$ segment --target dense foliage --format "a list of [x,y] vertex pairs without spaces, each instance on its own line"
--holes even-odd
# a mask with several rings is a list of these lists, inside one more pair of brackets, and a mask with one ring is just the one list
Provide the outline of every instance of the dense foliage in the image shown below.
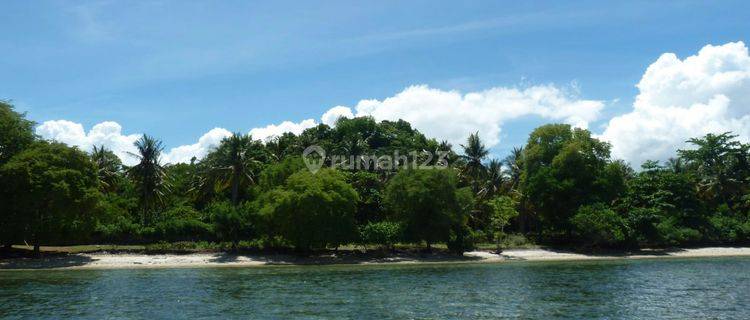
[[[296,135],[288,133],[263,143],[241,133],[230,136],[204,158],[181,164],[164,164],[161,158],[162,142],[148,135],[135,142],[137,165],[125,166],[110,150],[97,146],[87,153],[60,143],[42,141],[33,134],[33,124],[6,102],[0,103],[0,242],[4,245],[23,243],[60,244],[90,242],[111,243],[147,243],[163,241],[208,241],[230,243],[233,249],[243,240],[270,249],[288,247],[304,252],[351,244],[392,249],[396,243],[411,243],[427,247],[441,243],[458,253],[472,248],[476,242],[496,242],[520,234],[539,243],[594,248],[625,248],[678,246],[704,244],[745,244],[750,242],[750,160],[749,145],[739,142],[731,133],[711,134],[689,140],[691,147],[676,152],[677,157],[665,163],[647,162],[636,170],[610,156],[610,145],[593,137],[589,131],[562,124],[543,125],[532,132],[526,144],[503,159],[491,159],[478,133],[470,135],[460,149],[424,136],[405,121],[377,121],[367,117],[339,120],[335,126],[319,125]],[[327,167],[314,173],[306,169],[302,151],[315,144],[330,153],[323,160]],[[394,162],[384,166],[380,156],[393,156]],[[403,167],[415,163],[420,167]]]

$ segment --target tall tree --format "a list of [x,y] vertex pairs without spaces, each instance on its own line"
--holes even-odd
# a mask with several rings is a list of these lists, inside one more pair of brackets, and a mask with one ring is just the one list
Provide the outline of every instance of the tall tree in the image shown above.
[[307,170],[302,170],[290,176],[284,185],[269,192],[260,202],[263,203],[261,213],[267,216],[271,216],[276,223],[279,233],[290,242],[300,251],[307,252],[311,249],[334,247],[356,240],[357,231],[354,217],[359,196],[352,186],[346,183],[344,176],[338,171],[331,169],[323,169],[314,174]]
[[122,165],[121,161],[113,152],[103,146],[94,146],[90,156],[96,166],[98,179],[100,183],[100,190],[107,192],[114,192],[122,170]]
[[[0,168],[14,156],[29,147],[35,139],[33,131],[33,123],[25,118],[25,114],[21,113],[15,112],[13,107],[9,102],[0,101]],[[4,242],[8,247],[13,243],[4,241],[3,238],[11,238],[10,235],[17,230],[10,221],[15,214],[11,209],[12,198],[3,199],[3,194],[0,192],[0,234],[7,236],[0,236],[0,242]]]
[[218,147],[207,156],[203,163],[205,167],[204,177],[202,183],[210,189],[220,192],[226,190],[230,190],[232,204],[235,205],[239,204],[241,197],[241,193],[251,185],[255,183],[256,177],[259,173],[266,158],[266,153],[261,142],[253,139],[250,135],[243,135],[235,132],[232,136],[223,139]]
[[409,241],[425,241],[429,250],[431,244],[441,241],[448,241],[452,227],[465,221],[464,211],[459,200],[455,171],[448,169],[414,169],[401,171],[393,177],[386,187],[384,201],[386,206],[393,215],[393,220],[400,222],[404,225],[404,233]]
[[466,162],[462,173],[463,177],[469,180],[474,192],[478,194],[483,175],[486,173],[486,168],[483,162],[489,153],[479,136],[477,132],[468,137],[466,144],[461,146],[463,149],[463,153],[462,157]]
[[523,167],[523,161],[524,147],[513,147],[510,154],[503,160],[503,164],[506,168],[507,182],[507,190],[511,193],[518,193]]
[[14,111],[14,107],[9,102],[0,101],[0,165],[8,161],[14,155],[22,151],[26,148],[31,145],[35,138],[33,131],[34,122],[25,119],[25,114]]
[[484,199],[488,199],[493,197],[499,193],[503,187],[505,183],[505,178],[503,173],[502,162],[496,159],[492,159],[487,166],[486,174],[486,178],[479,192],[479,197]]
[[555,232],[565,232],[568,236],[572,230],[569,220],[580,206],[597,202],[610,202],[616,194],[610,191],[602,181],[609,159],[610,145],[591,137],[590,131],[571,127],[566,124],[548,124],[535,129],[530,135],[524,152],[523,171],[521,179],[522,193],[533,205],[548,230]]
[[99,197],[97,186],[96,168],[87,155],[76,148],[72,148],[60,143],[37,142],[31,147],[15,156],[0,169],[0,192],[12,200],[11,211],[14,215],[7,221],[14,229],[10,235],[15,237],[4,241],[32,240],[34,250],[38,255],[41,244],[51,241],[69,241],[82,238],[92,224]]
[[750,172],[748,165],[748,146],[742,144],[736,140],[737,136],[728,133],[708,134],[701,138],[694,138],[687,141],[696,148],[678,151],[679,156],[686,161],[689,168],[693,170],[699,178],[699,190],[702,197],[714,206],[725,203],[731,206],[739,202],[741,197],[748,191],[747,185]]
[[144,134],[141,138],[134,143],[137,149],[137,153],[130,153],[130,155],[138,159],[139,163],[134,166],[129,168],[127,172],[129,177],[134,181],[139,198],[139,203],[141,210],[143,223],[148,225],[151,221],[151,217],[157,204],[163,203],[164,196],[169,189],[166,177],[166,172],[164,167],[161,163],[161,154],[164,148],[162,142],[154,138]]

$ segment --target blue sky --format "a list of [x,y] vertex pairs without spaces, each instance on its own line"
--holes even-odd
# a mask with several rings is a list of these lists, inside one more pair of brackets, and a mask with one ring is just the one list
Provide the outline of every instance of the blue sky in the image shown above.
[[[86,130],[103,121],[116,121],[126,133],[146,133],[162,138],[168,147],[191,144],[215,126],[242,132],[287,120],[319,119],[325,111],[336,105],[354,106],[362,99],[386,99],[415,84],[447,91],[476,92],[496,87],[518,88],[549,84],[573,92],[578,99],[603,101],[602,113],[587,127],[600,133],[612,117],[629,111],[639,90],[635,87],[647,68],[663,53],[672,52],[681,58],[696,54],[703,46],[750,40],[750,5],[746,2],[652,2],[556,1],[536,3],[488,1],[450,2],[420,1],[332,1],[316,2],[186,1],[126,2],[15,1],[3,3],[0,12],[0,98],[11,100],[37,122],[63,119],[82,124]],[[522,144],[531,128],[550,119],[528,115],[503,124],[500,141],[492,150],[501,155],[513,145]]]

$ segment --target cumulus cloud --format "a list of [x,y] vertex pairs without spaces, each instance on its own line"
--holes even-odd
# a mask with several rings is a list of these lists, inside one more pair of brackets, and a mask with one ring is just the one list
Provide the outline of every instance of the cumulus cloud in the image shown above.
[[122,126],[115,122],[108,121],[97,124],[87,133],[81,124],[65,120],[54,120],[44,122],[36,128],[36,133],[44,139],[54,140],[78,147],[85,151],[90,151],[93,145],[99,146],[103,145],[110,149],[126,164],[132,165],[136,160],[127,153],[136,151],[133,143],[142,136],[139,134],[122,135]]
[[272,124],[265,127],[251,129],[249,133],[255,139],[265,141],[273,137],[282,135],[284,133],[289,132],[297,135],[304,131],[305,129],[313,127],[318,124],[312,119],[307,119],[297,123],[289,121],[285,121],[277,125]]
[[353,118],[354,116],[351,109],[347,107],[343,106],[337,106],[330,109],[322,115],[321,119],[322,123],[330,126],[334,126],[336,121],[340,118]]
[[[444,91],[422,85],[409,87],[394,96],[380,100],[362,100],[354,106],[357,116],[371,116],[378,120],[406,120],[428,136],[447,140],[456,145],[463,142],[469,134],[479,131],[488,146],[492,147],[499,142],[502,124],[510,120],[529,115],[535,115],[555,121],[562,121],[580,127],[587,127],[590,122],[596,120],[603,106],[601,101],[579,99],[572,93],[550,85],[529,87],[524,89],[498,87],[483,91],[463,94],[457,91]],[[51,139],[77,146],[88,151],[94,145],[103,145],[111,149],[128,165],[136,164],[136,159],[127,153],[136,151],[133,143],[142,135],[138,134],[122,134],[122,128],[118,123],[109,121],[97,124],[87,134],[81,124],[64,120],[46,121],[37,128],[37,134],[47,139]],[[196,143],[175,147],[164,153],[163,160],[168,163],[188,162],[194,157],[201,159],[225,137],[232,134],[224,128],[214,128],[200,137]],[[297,122],[287,121],[249,130],[253,138],[264,141],[287,132],[299,134],[306,129],[319,125],[313,118]],[[353,118],[355,114],[351,107],[337,106],[330,109],[321,116],[321,123],[333,126],[340,117]]]
[[[121,125],[115,122],[108,121],[97,124],[86,133],[82,124],[64,120],[45,121],[36,128],[36,133],[44,139],[59,141],[72,146],[76,146],[85,151],[91,151],[92,147],[102,145],[111,150],[127,165],[137,164],[137,159],[129,154],[138,152],[133,143],[140,138],[142,134],[123,134]],[[163,154],[162,160],[166,163],[172,163],[189,162],[193,156],[199,159],[203,157],[225,137],[232,134],[223,128],[214,128],[199,138],[197,143],[173,148]]]
[[164,156],[164,161],[168,163],[189,163],[194,156],[197,160],[201,159],[220,144],[221,140],[233,134],[224,128],[214,128],[199,138],[198,142],[194,144],[180,146],[173,148],[167,153]]
[[[534,115],[555,121],[561,121],[579,127],[586,128],[588,124],[598,118],[605,103],[600,101],[579,99],[574,92],[549,85],[534,86],[522,89],[516,88],[497,87],[482,91],[463,94],[457,91],[445,91],[422,85],[409,87],[394,96],[380,100],[360,100],[354,108],[357,116],[372,116],[378,120],[406,120],[428,136],[446,140],[456,145],[464,142],[468,135],[478,131],[489,148],[500,142],[500,135],[503,124],[511,120],[530,115]],[[352,108],[337,106],[325,113],[323,119],[324,123],[335,115],[353,115]]]
[[673,53],[665,53],[649,66],[637,86],[639,91],[631,112],[611,118],[600,138],[613,143],[613,156],[627,160],[636,166],[647,160],[665,160],[675,155],[675,149],[688,147],[684,140],[710,133],[720,133],[732,130],[743,141],[747,141],[750,136],[750,57],[746,46],[742,41],[717,46],[709,45],[702,48],[697,54],[681,60]]

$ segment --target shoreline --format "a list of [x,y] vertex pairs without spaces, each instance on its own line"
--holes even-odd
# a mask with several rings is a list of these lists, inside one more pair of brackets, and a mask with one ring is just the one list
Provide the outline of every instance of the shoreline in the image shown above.
[[475,251],[467,252],[462,256],[443,254],[420,254],[400,253],[382,257],[332,254],[308,257],[300,257],[278,254],[266,255],[219,253],[155,254],[133,253],[111,253],[103,252],[70,254],[49,256],[38,259],[22,258],[0,259],[0,271],[17,270],[125,269],[168,268],[233,267],[293,266],[314,265],[378,265],[421,264],[470,263],[499,263],[561,261],[579,261],[633,259],[694,258],[727,257],[750,256],[750,247],[705,247],[701,248],[662,250],[643,250],[632,253],[586,254],[560,250],[544,249],[510,249],[503,251],[500,255],[487,251]]

